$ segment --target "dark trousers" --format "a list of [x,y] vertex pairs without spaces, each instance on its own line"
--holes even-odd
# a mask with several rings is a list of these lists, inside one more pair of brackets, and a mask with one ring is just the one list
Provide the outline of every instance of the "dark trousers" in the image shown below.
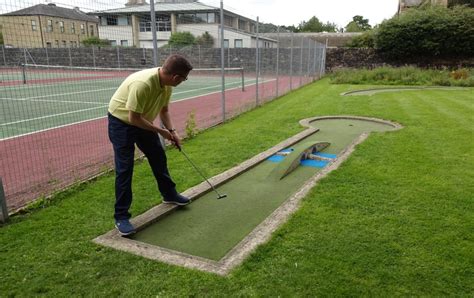
[[167,166],[167,159],[159,138],[157,134],[128,124],[109,114],[108,117],[109,122],[108,126],[109,138],[113,145],[116,177],[115,182],[115,194],[116,198],[114,219],[127,219],[131,217],[129,211],[132,201],[132,176],[133,174],[135,143],[147,158],[157,182],[159,190],[164,197],[170,197],[176,195],[175,185],[170,176]]

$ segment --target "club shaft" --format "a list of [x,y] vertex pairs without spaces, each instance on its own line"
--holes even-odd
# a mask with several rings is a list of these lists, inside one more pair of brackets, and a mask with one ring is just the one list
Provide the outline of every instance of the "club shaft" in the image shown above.
[[186,158],[195,169],[202,177],[211,187],[218,195],[219,197],[223,197],[222,196],[210,182],[205,176],[194,163],[181,148],[181,151]]

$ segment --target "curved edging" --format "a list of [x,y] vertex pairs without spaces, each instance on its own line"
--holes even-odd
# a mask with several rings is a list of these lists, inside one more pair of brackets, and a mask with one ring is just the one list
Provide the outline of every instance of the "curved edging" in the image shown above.
[[336,115],[332,116],[322,116],[307,118],[303,119],[299,121],[299,124],[304,127],[312,127],[310,123],[313,122],[320,120],[333,119],[348,119],[361,120],[379,123],[388,125],[394,127],[396,131],[397,130],[403,128],[403,126],[399,123],[388,120],[370,117],[359,116],[345,115]]
[[[341,96],[356,95],[372,95],[381,92],[394,92],[401,91],[424,90],[465,90],[465,88],[461,87],[454,87],[432,86],[406,86],[404,87],[396,87],[374,88],[355,90],[340,93]],[[369,94],[363,94],[369,92],[374,92]]]

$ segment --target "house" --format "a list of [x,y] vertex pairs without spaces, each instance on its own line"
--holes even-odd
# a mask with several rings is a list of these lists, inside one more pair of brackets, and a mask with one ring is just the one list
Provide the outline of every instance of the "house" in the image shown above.
[[[190,32],[193,36],[197,37],[207,32],[214,38],[214,47],[220,47],[219,39],[220,33],[220,8],[207,5],[194,0],[155,0],[155,9],[158,47],[166,45],[173,32]],[[99,31],[101,38],[110,40],[112,45],[131,46],[142,48],[153,48],[150,4],[140,0],[130,0],[123,8],[98,11],[90,13],[100,18]],[[224,47],[229,48],[256,47],[256,21],[224,9]],[[276,41],[270,38],[261,36],[259,40],[259,47],[268,48],[276,47]]]
[[2,30],[5,45],[13,47],[32,48],[57,48],[76,47],[80,46],[82,40],[98,34],[98,18],[90,16],[81,11],[77,8],[71,9],[59,7],[52,3],[46,4],[40,4],[16,11],[0,15],[0,26]]

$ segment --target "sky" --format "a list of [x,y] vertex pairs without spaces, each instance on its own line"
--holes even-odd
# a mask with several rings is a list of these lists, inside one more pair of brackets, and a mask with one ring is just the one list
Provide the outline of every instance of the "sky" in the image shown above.
[[[324,23],[328,22],[335,23],[340,27],[345,27],[352,19],[356,15],[362,15],[365,19],[369,19],[371,26],[381,23],[384,19],[388,19],[395,15],[398,9],[398,0],[291,0],[224,0],[224,8],[237,12],[245,16],[253,18],[259,17],[260,22],[269,23],[288,26],[293,25],[297,26],[302,20],[306,21],[315,16]],[[220,0],[201,0],[199,1],[214,6],[220,6]]]
[[[290,0],[223,0],[225,9],[235,12],[246,17],[255,19],[258,15],[260,22],[286,26],[293,25],[297,26],[302,21],[306,21],[315,16],[324,23],[329,22],[337,24],[339,28],[344,27],[350,22],[355,15],[360,15],[369,20],[369,23],[373,26],[380,23],[385,19],[391,18],[397,11],[398,7],[398,0]],[[82,9],[88,11],[93,8],[102,9],[116,7],[123,7],[127,0],[14,0],[0,0],[0,14],[20,9],[37,4],[51,2],[56,3],[58,6],[69,7],[77,6]],[[200,2],[216,7],[220,7],[220,0],[200,0]]]

